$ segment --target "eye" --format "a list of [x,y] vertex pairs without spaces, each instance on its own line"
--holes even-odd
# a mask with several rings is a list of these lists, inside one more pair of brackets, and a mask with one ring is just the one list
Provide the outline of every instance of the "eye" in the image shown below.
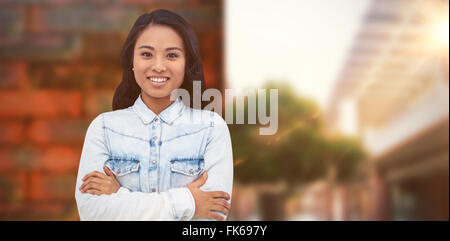
[[143,52],[142,51],[141,56],[147,57],[151,57],[153,55],[149,52]]
[[170,53],[166,56],[170,59],[174,59],[178,57],[179,57],[179,55],[175,53]]

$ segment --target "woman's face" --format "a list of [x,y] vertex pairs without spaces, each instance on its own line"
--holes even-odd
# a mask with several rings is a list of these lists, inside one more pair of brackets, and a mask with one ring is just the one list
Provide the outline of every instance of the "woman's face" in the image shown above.
[[185,64],[185,51],[183,41],[176,31],[167,26],[154,24],[150,24],[141,34],[137,40],[134,49],[133,65],[134,69],[134,75],[137,83],[140,87],[143,98],[169,98],[172,90],[179,88],[184,80]]

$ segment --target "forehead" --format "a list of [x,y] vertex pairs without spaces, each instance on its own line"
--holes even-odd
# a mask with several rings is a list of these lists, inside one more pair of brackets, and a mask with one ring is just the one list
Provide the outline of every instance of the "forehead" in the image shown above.
[[149,45],[155,48],[178,47],[183,49],[183,41],[179,34],[175,30],[170,27],[163,25],[152,24],[145,28],[142,32],[136,41],[136,49],[142,45]]

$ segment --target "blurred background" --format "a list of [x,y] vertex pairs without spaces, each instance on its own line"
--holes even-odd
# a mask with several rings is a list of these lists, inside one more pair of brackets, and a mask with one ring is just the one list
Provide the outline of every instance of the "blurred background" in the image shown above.
[[121,80],[120,51],[130,28],[139,15],[162,7],[177,12],[192,24],[199,38],[207,88],[224,88],[279,88],[278,132],[271,136],[259,136],[259,125],[229,124],[233,147],[235,173],[231,214],[228,220],[448,220],[449,160],[449,101],[449,11],[448,0],[284,0],[275,2],[268,0],[226,0],[220,1],[186,0],[0,0],[0,220],[79,220],[74,197],[75,182],[84,136],[90,121],[101,112],[110,111],[114,89]]

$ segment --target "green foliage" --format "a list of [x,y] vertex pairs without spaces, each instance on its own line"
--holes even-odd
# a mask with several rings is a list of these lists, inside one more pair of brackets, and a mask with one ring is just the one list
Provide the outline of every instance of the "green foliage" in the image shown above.
[[360,141],[354,138],[344,137],[335,137],[332,139],[327,141],[326,153],[325,157],[330,161],[329,165],[332,165],[336,170],[336,180],[343,182],[351,180],[356,173],[359,165],[362,160],[365,156],[364,150],[361,146]]
[[[278,102],[278,132],[272,136],[259,136],[260,125],[229,125],[232,140],[235,163],[235,177],[238,181],[246,183],[252,182],[263,183],[283,180],[290,184],[309,182],[327,175],[332,167],[335,171],[337,181],[346,181],[351,179],[356,173],[358,165],[364,159],[364,152],[358,140],[347,137],[326,137],[323,132],[323,125],[319,107],[312,100],[296,95],[287,84],[278,85],[270,83],[265,86],[266,89],[279,89]],[[266,104],[268,112],[270,98],[267,90]],[[246,105],[245,113],[249,112]]]

